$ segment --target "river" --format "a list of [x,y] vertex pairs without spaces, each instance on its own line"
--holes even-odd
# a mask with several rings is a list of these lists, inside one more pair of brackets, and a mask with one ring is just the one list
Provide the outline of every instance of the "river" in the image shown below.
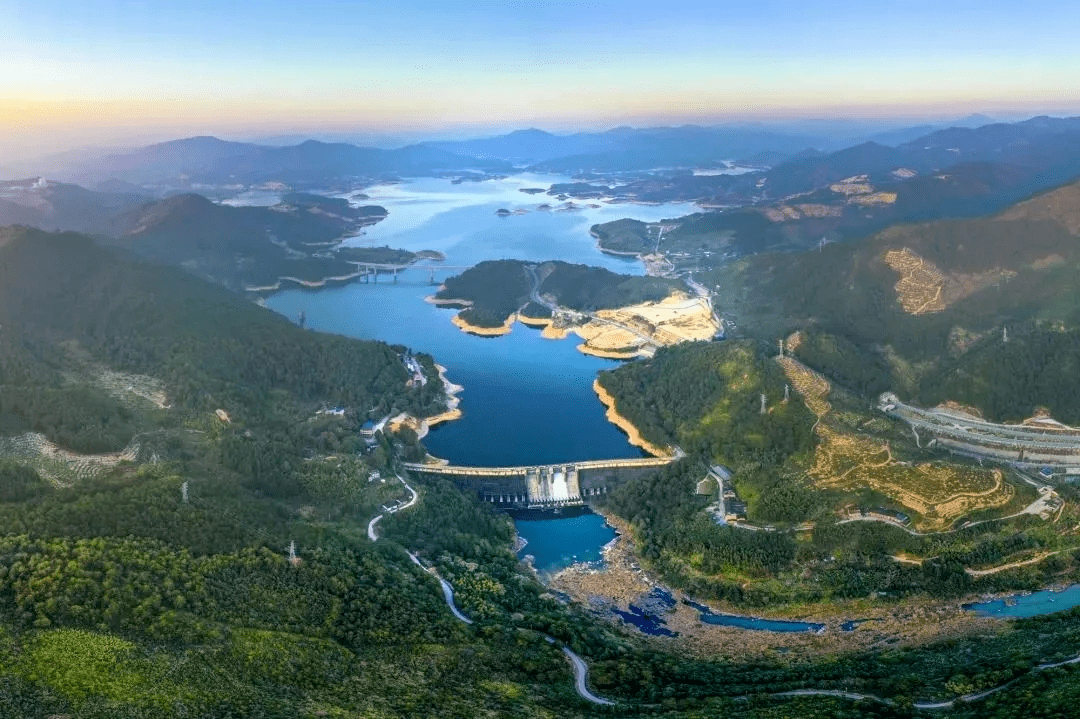
[[603,517],[592,513],[583,513],[576,516],[558,517],[547,519],[514,519],[518,534],[528,543],[517,553],[522,557],[533,556],[533,567],[542,575],[554,573],[575,563],[598,562],[602,559],[601,548],[617,536],[615,530],[607,525]]
[[1025,618],[1063,611],[1080,606],[1080,584],[1074,584],[1061,591],[1043,590],[1024,595],[1013,596],[1006,599],[999,599],[966,605],[967,608],[981,615],[1003,618]]

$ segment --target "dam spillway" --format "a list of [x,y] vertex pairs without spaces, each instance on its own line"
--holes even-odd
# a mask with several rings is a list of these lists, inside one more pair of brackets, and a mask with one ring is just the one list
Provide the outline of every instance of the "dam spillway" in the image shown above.
[[630,479],[656,470],[672,462],[674,458],[641,458],[634,459],[593,460],[589,461],[512,467],[478,467],[437,464],[405,463],[404,467],[410,474],[446,478],[465,490],[476,492],[481,500],[502,506],[536,508],[582,505],[589,497],[603,495]]

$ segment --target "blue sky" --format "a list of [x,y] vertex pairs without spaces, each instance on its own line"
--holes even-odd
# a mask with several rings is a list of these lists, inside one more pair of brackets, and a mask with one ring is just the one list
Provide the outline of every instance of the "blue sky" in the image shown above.
[[1080,2],[916,1],[897,3],[641,0],[586,2],[383,1],[169,0],[6,0],[0,6],[0,130],[30,132],[47,128],[59,133],[181,130],[227,132],[362,128],[408,131],[467,125],[560,127],[794,116],[952,116],[978,110],[1057,111],[1080,106]]

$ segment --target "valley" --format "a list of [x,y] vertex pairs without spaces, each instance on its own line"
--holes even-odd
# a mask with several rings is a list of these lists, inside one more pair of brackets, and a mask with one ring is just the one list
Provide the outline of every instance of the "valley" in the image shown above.
[[[970,451],[972,432],[1049,432],[1066,449],[1069,435],[1044,417],[1073,421],[1068,356],[1075,346],[1068,272],[1076,261],[1070,184],[990,216],[877,229],[922,169],[825,177],[821,197],[793,197],[716,212],[683,204],[635,205],[596,176],[578,184],[504,169],[498,174],[303,185],[261,207],[233,207],[187,193],[143,202],[125,216],[130,230],[97,238],[5,229],[0,378],[0,515],[13,528],[2,550],[8,620],[0,629],[0,663],[35,704],[92,716],[171,700],[214,714],[297,706],[394,716],[423,711],[588,716],[607,711],[686,716],[702,708],[750,717],[768,709],[824,717],[851,703],[965,714],[964,702],[1008,702],[1003,686],[1034,687],[1080,652],[1072,612],[1003,623],[968,610],[971,602],[1080,580],[1077,493],[1062,470],[1038,477],[1046,459]],[[542,530],[522,548],[515,525],[586,505],[619,531],[615,542],[599,531],[540,567],[521,562],[522,555],[546,556]],[[70,557],[143,578],[121,599],[79,587]],[[545,184],[552,193],[594,201],[562,213],[541,209]],[[822,243],[810,235],[865,209],[865,216]],[[759,181],[761,173],[700,176],[719,183]],[[387,693],[378,673],[409,678]],[[1057,372],[1039,377],[1023,368],[1056,363]],[[987,418],[956,417],[958,402]],[[1011,425],[1039,410],[1042,424]],[[26,555],[48,556],[50,564],[27,566]]]

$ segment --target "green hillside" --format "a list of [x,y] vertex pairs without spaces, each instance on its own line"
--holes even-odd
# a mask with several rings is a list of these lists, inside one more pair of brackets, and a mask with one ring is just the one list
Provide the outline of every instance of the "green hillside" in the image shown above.
[[602,268],[556,261],[533,264],[518,260],[484,261],[460,274],[449,278],[436,295],[437,299],[449,302],[457,299],[468,306],[460,315],[471,324],[482,327],[495,327],[503,324],[508,317],[528,303],[534,289],[543,297],[562,307],[586,312],[660,300],[670,295],[673,291],[687,289],[681,281],[661,278],[621,275]]
[[[626,632],[554,597],[515,559],[509,521],[447,483],[417,484],[419,503],[382,521],[378,543],[367,539],[366,521],[406,494],[392,475],[399,460],[418,456],[414,436],[381,437],[373,448],[357,440],[358,423],[375,413],[437,409],[439,388],[408,389],[397,348],[307,332],[219,287],[170,268],[142,264],[76,235],[15,228],[0,231],[0,708],[9,717],[69,716],[80,719],[183,717],[484,717],[697,716],[764,717],[903,716],[893,705],[828,696],[780,696],[773,692],[802,689],[862,691],[904,706],[914,697],[947,698],[1016,678],[1019,692],[1038,692],[1050,712],[1077,699],[1071,684],[1050,688],[1031,665],[1080,652],[1080,617],[1071,614],[1021,622],[970,637],[890,650],[846,650],[792,662],[773,654],[734,659],[697,655]],[[731,413],[716,418],[717,429],[752,421],[753,412],[740,405],[760,388],[773,392],[781,379],[769,362],[746,345],[700,345],[658,354],[655,366],[627,365],[642,380],[663,388],[668,400],[626,411],[643,417],[681,398],[680,353],[707,353],[687,366],[694,372],[740,351],[756,374],[752,384],[738,384],[739,374],[700,383],[704,393],[683,421],[661,413],[647,432],[673,432],[696,451],[709,447],[733,457],[760,445],[733,432],[693,444],[695,419],[727,401]],[[737,546],[697,531],[679,541],[714,543],[717,562],[782,573],[793,559],[790,536],[743,536]],[[577,697],[562,643],[589,661],[592,689],[621,703],[613,708],[589,705]],[[449,614],[436,579],[409,560],[407,547],[454,584],[459,607],[476,621],[466,626]],[[693,477],[684,462],[662,477],[657,508],[694,498],[680,489]],[[804,452],[806,410],[795,401],[785,411],[793,434],[776,459]],[[845,568],[847,594],[864,590],[858,578],[886,573],[879,557]],[[1019,716],[1031,707],[1003,694],[995,707],[999,716]],[[835,530],[825,541],[838,552],[855,539]],[[660,538],[682,521],[682,508],[656,529]],[[316,413],[335,404],[346,407],[343,416]],[[619,501],[629,510],[638,482]],[[650,381],[652,371],[673,375],[668,382]],[[126,444],[130,455],[99,454]],[[912,583],[932,570],[904,575]],[[762,594],[731,598],[749,604]],[[973,716],[960,704],[952,715]]]
[[869,395],[891,387],[928,404],[949,398],[980,407],[992,418],[1018,420],[1042,405],[1063,421],[1080,422],[1080,386],[1071,367],[1080,344],[1075,330],[1080,324],[1080,287],[1075,280],[1080,260],[1080,226],[1076,220],[1080,183],[1045,193],[992,217],[897,226],[850,244],[833,244],[808,253],[750,256],[720,271],[713,277],[720,289],[717,305],[735,317],[743,332],[774,341],[796,329],[805,330],[811,339],[799,349],[800,358],[846,386]]

